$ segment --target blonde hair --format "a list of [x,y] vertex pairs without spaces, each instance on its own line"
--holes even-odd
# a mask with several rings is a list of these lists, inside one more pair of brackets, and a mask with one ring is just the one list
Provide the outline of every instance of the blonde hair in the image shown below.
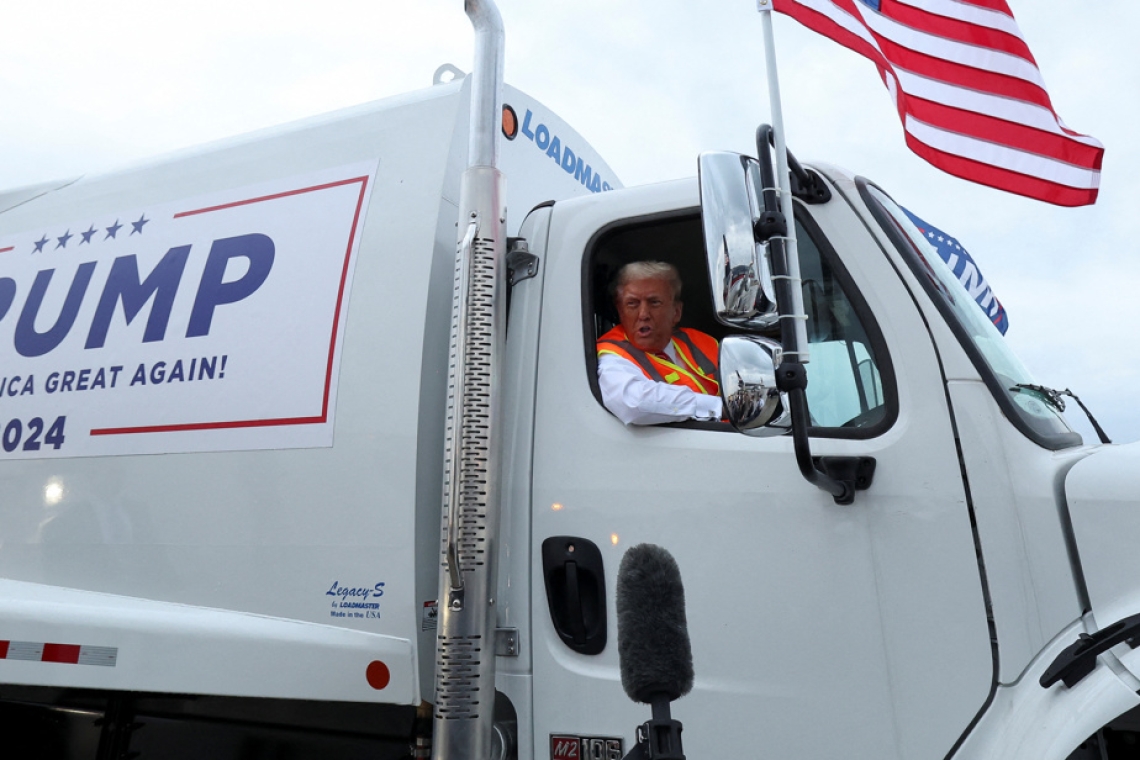
[[621,289],[631,281],[645,279],[662,279],[670,286],[674,300],[679,303],[682,301],[682,282],[677,269],[673,265],[666,262],[646,260],[627,263],[618,272],[614,279],[611,289],[611,297],[616,299]]

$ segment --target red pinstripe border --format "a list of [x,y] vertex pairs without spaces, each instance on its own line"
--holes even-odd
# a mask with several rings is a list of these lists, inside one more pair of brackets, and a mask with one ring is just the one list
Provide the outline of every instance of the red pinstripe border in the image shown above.
[[357,177],[239,201],[176,213],[173,218],[181,218],[338,187],[359,183],[360,187],[342,267],[329,345],[321,414],[317,416],[208,422],[129,427],[92,429],[89,434],[95,436],[242,428],[312,424],[319,424],[327,421],[329,401],[339,321],[351,256],[360,218],[369,176],[365,175]]

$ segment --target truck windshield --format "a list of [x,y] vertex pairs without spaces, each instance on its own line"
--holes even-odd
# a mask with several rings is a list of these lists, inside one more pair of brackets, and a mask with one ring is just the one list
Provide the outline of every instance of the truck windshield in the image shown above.
[[880,189],[860,177],[857,185],[868,206],[922,283],[960,341],[1005,414],[1018,429],[1033,441],[1046,448],[1057,449],[1081,444],[1081,437],[1071,429],[1062,415],[1043,395],[1024,387],[1036,384],[1029,372],[1010,348],[1004,338],[922,233],[896,203]]

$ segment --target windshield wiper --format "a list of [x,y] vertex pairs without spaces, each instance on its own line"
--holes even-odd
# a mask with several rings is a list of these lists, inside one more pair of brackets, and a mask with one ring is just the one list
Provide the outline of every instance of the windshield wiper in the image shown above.
[[1018,383],[1008,390],[1018,392],[1030,392],[1040,397],[1060,412],[1065,411],[1065,403],[1062,396],[1068,396],[1074,399],[1088,418],[1098,436],[1101,443],[1107,444],[1111,442],[1092,414],[1075,393],[1068,389],[1060,391],[1040,385]]

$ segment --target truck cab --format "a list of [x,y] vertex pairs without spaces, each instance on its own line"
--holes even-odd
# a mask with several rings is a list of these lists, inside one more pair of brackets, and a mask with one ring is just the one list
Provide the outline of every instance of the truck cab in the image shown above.
[[[684,574],[696,679],[693,692],[677,704],[689,746],[746,752],[757,744],[783,756],[971,757],[970,742],[992,730],[1023,747],[1025,726],[988,727],[1011,694],[1042,688],[1033,676],[1082,633],[1089,608],[1064,487],[1069,469],[1093,453],[1042,394],[988,319],[892,198],[872,182],[827,165],[813,166],[832,196],[826,203],[794,202],[811,357],[807,391],[812,455],[834,461],[873,461],[873,475],[846,506],[801,479],[790,434],[777,425],[758,437],[739,436],[728,423],[687,422],[661,426],[624,426],[599,403],[594,342],[613,322],[604,285],[621,264],[638,259],[668,260],[683,273],[685,324],[723,338],[747,332],[718,322],[711,302],[698,185],[692,179],[559,202],[531,211],[521,231],[540,263],[538,275],[513,286],[507,365],[529,369],[512,381],[511,450],[525,454],[511,465],[510,535],[531,535],[529,556],[510,555],[501,591],[517,598],[530,578],[530,616],[507,617],[532,641],[531,677],[520,681],[519,702],[534,702],[533,753],[540,758],[553,738],[579,734],[620,737],[640,714],[633,704],[621,705],[617,657],[611,646],[595,651],[613,616],[612,583],[599,581],[596,592],[573,599],[565,591],[567,573],[610,579],[625,548],[645,542],[670,548]],[[1065,739],[1030,731],[1041,748],[1072,739],[1071,748],[1105,723],[1066,717]],[[1136,704],[1136,694],[1102,668],[1119,713]],[[1065,687],[1056,685],[1057,711],[1075,710]],[[586,555],[598,557],[595,568],[583,570]]]

